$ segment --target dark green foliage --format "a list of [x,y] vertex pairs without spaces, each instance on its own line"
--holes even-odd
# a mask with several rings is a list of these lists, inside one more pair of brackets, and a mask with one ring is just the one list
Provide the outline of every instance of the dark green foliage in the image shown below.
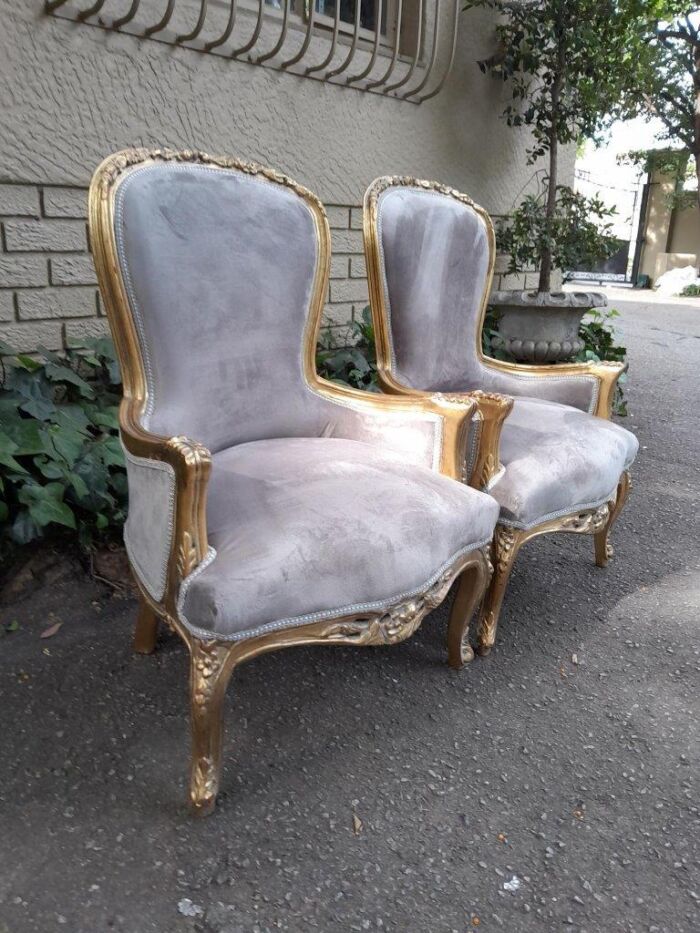
[[620,246],[619,242],[612,234],[612,225],[606,220],[616,212],[608,207],[597,197],[588,198],[568,187],[558,186],[553,216],[547,218],[545,190],[536,195],[527,195],[510,217],[500,223],[497,229],[497,242],[499,250],[509,256],[509,272],[515,273],[538,266],[545,249],[551,252],[553,267],[567,270],[585,268],[614,254]]
[[700,296],[700,285],[692,283],[683,288],[680,294],[684,297],[695,297]]
[[[578,362],[613,361],[624,362],[627,357],[626,347],[617,344],[615,330],[612,322],[620,313],[614,309],[593,309],[583,319],[579,333],[586,346],[576,358]],[[624,372],[618,381],[613,406],[613,412],[619,416],[627,416],[627,404],[624,394],[624,384],[627,380]]]
[[378,391],[375,339],[370,309],[367,305],[362,312],[361,319],[348,322],[342,330],[342,334],[337,335],[334,328],[323,328],[319,336],[316,358],[317,371],[319,375],[331,381],[347,384],[359,389],[374,391]]
[[126,511],[127,491],[123,456],[118,437],[118,406],[121,395],[119,371],[110,339],[92,340],[85,348],[55,353],[40,347],[35,356],[14,353],[10,348],[0,343],[0,445],[0,540],[5,549],[11,543],[22,545],[46,535],[65,534],[85,548],[119,533]]

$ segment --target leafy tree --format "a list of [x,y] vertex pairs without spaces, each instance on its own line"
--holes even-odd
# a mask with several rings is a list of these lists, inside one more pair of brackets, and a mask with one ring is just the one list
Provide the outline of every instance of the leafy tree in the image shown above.
[[[649,43],[650,30],[668,6],[667,0],[467,0],[464,10],[487,7],[499,13],[496,29],[499,50],[479,66],[507,83],[511,95],[503,113],[509,125],[529,127],[533,141],[528,151],[529,164],[545,156],[549,162],[535,225],[530,227],[532,235],[523,247],[539,259],[539,292],[550,291],[552,268],[562,252],[561,237],[569,243],[563,251],[570,252],[582,214],[603,219],[594,200],[585,199],[558,183],[559,148],[584,137],[595,137],[610,119],[633,115],[639,103],[629,92],[642,75],[648,75],[654,52]],[[594,247],[601,254],[613,252],[615,245],[600,230],[597,240],[589,224],[585,231],[584,253]],[[516,220],[523,211],[532,218],[534,205],[525,205],[516,212]]]
[[676,145],[694,158],[696,176],[698,180],[698,202],[700,206],[700,3],[682,1],[664,3],[658,17],[651,25],[647,38],[650,55],[645,56],[645,80],[630,83],[626,90],[627,108],[635,107],[648,117],[656,117],[663,125],[662,138]]

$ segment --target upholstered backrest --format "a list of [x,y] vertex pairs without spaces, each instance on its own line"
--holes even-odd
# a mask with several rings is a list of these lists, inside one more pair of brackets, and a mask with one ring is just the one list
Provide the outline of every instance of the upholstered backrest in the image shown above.
[[483,298],[488,285],[491,257],[489,224],[484,214],[464,201],[436,190],[398,185],[382,190],[377,199],[376,230],[380,261],[380,280],[389,326],[389,341],[393,372],[402,383],[423,390],[445,390],[467,386],[479,371],[476,348]]
[[145,371],[148,398],[142,420],[145,428],[162,435],[184,434],[217,451],[236,443],[262,438],[301,435],[315,432],[315,401],[304,380],[302,356],[304,330],[313,299],[318,266],[322,259],[316,220],[308,200],[293,187],[247,171],[185,161],[147,161],[124,172],[114,194],[114,227],[118,259],[136,328]]

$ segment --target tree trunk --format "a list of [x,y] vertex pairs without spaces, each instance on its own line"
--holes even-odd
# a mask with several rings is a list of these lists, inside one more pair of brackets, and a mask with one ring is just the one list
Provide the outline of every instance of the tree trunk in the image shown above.
[[[549,166],[548,187],[545,215],[548,230],[556,209],[556,187],[558,168],[558,142],[555,131],[550,136]],[[546,246],[542,251],[540,258],[540,269],[538,287],[538,292],[549,292],[551,288],[552,260],[552,250]]]
[[[557,70],[551,89],[551,126],[549,134],[549,168],[547,196],[545,212],[546,226],[549,233],[556,208],[558,164],[558,115],[560,99],[564,81],[564,71],[566,63],[566,52],[563,39],[563,25],[560,23],[559,44],[557,52]],[[540,257],[540,267],[538,287],[538,293],[551,291],[551,280],[553,259],[551,247],[543,247]]]
[[700,210],[700,43],[696,43],[693,50],[694,70],[695,107],[694,110],[694,147],[693,154],[695,161],[696,176],[698,183],[698,207]]

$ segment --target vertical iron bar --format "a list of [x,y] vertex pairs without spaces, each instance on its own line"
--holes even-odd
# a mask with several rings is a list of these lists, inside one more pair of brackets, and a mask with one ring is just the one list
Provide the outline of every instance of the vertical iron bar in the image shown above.
[[381,78],[366,84],[364,89],[367,90],[383,85],[389,78],[393,72],[397,59],[399,50],[403,8],[403,0],[398,0],[398,5],[396,23],[396,32],[392,57],[389,65],[385,73]]
[[222,45],[228,40],[233,31],[235,25],[237,9],[237,0],[231,0],[230,4],[228,21],[224,30],[218,38],[209,42],[204,45],[204,50],[209,51]]
[[317,71],[322,70],[328,66],[333,58],[336,50],[340,21],[340,0],[335,0],[335,13],[333,30],[331,44],[329,52],[322,62],[314,66],[307,67],[305,74],[308,75]]
[[349,84],[361,80],[370,74],[375,64],[379,49],[381,34],[381,20],[383,9],[383,0],[378,0],[375,22],[375,35],[372,53],[368,64],[363,71],[354,76],[350,76],[346,79],[346,83]]
[[208,0],[201,0],[199,16],[194,28],[190,33],[183,34],[176,36],[175,43],[179,43],[196,39],[202,30],[206,17],[207,12]]
[[384,87],[384,93],[388,93],[405,85],[411,78],[415,70],[421,49],[423,16],[423,0],[419,0],[418,13],[416,47],[412,62],[404,76],[398,81],[390,85]]
[[441,0],[436,0],[436,4],[434,18],[434,27],[432,41],[431,52],[429,62],[422,80],[413,90],[405,93],[401,98],[404,99],[419,93],[427,84],[434,68],[437,50],[437,43],[439,28],[439,20],[441,9]]
[[451,71],[455,56],[457,41],[459,13],[460,11],[460,0],[455,0],[451,53],[445,69],[439,82],[431,92],[418,98],[416,102],[419,104],[432,98],[440,92],[446,81]]
[[249,41],[242,46],[232,52],[230,57],[234,58],[249,51],[257,42],[262,28],[263,22],[264,4],[265,0],[259,0],[258,7],[258,12],[255,29]]
[[281,49],[286,39],[291,0],[284,0],[284,7],[281,34],[275,46],[268,52],[260,56],[256,59],[256,63],[259,64],[275,56]]
[[137,14],[141,0],[132,0],[131,8],[122,16],[108,23],[104,23],[113,29],[118,29],[122,26],[127,24],[134,19]]
[[342,73],[348,68],[352,61],[355,53],[359,37],[361,14],[361,0],[355,0],[355,11],[354,28],[351,45],[348,53],[344,61],[336,68],[327,72],[324,77],[325,81]]
[[106,1],[107,0],[97,0],[92,6],[85,10],[78,13],[78,20],[83,21],[91,16],[100,12]]
[[169,0],[165,11],[160,21],[145,30],[143,34],[146,37],[150,36],[166,28],[173,14],[175,4],[175,0]]
[[309,14],[307,24],[307,28],[304,40],[300,49],[292,58],[281,63],[281,68],[284,69],[301,61],[307,52],[311,39],[315,22],[315,0],[308,0],[309,4]]

